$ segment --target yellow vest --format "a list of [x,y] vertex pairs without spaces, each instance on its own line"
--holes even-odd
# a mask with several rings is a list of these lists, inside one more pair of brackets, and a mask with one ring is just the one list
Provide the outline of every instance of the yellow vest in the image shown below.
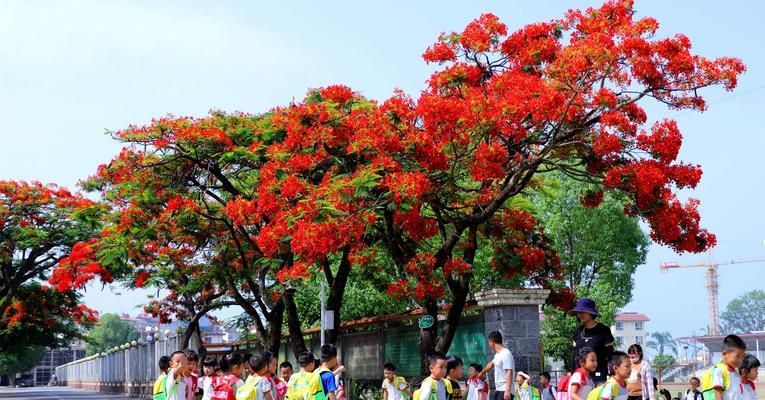
[[[433,378],[429,377],[423,380],[423,385],[426,381],[430,382],[431,393],[425,394],[426,397],[423,397],[422,388],[415,390],[412,396],[412,400],[437,400],[436,394],[437,390],[437,384]],[[447,379],[440,380],[443,382],[446,390],[447,397],[451,394],[453,390],[451,384],[451,382]]]
[[247,379],[244,385],[241,386],[236,392],[236,400],[257,400],[257,390],[256,385],[264,378],[261,376],[250,375]]
[[727,365],[726,366],[721,359],[721,361],[711,367],[702,375],[701,382],[701,391],[705,400],[715,400],[714,391],[714,376],[718,368],[722,371],[723,385],[723,391],[727,391],[730,387],[730,372]]

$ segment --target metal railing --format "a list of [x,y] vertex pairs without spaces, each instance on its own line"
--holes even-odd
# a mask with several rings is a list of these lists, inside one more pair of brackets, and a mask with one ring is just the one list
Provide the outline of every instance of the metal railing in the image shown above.
[[158,375],[158,361],[160,357],[170,354],[179,349],[182,338],[178,336],[171,336],[148,343],[130,343],[97,355],[91,356],[57,367],[56,374],[60,385],[77,387],[106,392],[123,393],[135,397],[150,398],[152,386]]

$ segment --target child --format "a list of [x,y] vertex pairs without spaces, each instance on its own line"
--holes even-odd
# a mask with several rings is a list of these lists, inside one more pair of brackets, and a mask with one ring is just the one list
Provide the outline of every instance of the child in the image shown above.
[[555,400],[555,391],[550,384],[551,378],[550,374],[547,372],[542,372],[539,377],[540,390],[541,394],[541,400]]
[[468,370],[469,378],[467,382],[467,400],[487,400],[488,398],[489,386],[485,379],[478,376],[483,367],[479,364],[474,363],[469,366]]
[[289,381],[293,373],[293,367],[291,363],[287,361],[281,363],[279,367],[280,369],[280,375],[281,379],[285,384],[286,385]]
[[[428,356],[428,368],[431,374],[425,379],[424,379],[419,390],[419,398],[422,400],[447,400],[448,393],[444,380],[447,374],[447,365],[446,358],[441,352],[435,352]],[[412,397],[417,397],[416,394]]]
[[253,372],[252,379],[237,390],[236,396],[236,400],[275,400],[272,396],[271,380],[267,379],[269,361],[262,355],[254,355],[249,358],[249,364],[250,368]]
[[570,377],[571,379],[572,373],[567,371],[566,375],[559,378],[557,383],[556,390],[556,395],[555,400],[569,400],[569,394],[568,392]]
[[170,357],[166,356],[161,356],[158,361],[158,366],[160,371],[160,375],[156,380],[153,386],[153,397],[164,393],[165,384],[166,384],[167,373],[169,368],[170,362]]
[[453,356],[449,356],[447,359],[447,379],[451,388],[451,394],[449,397],[450,400],[461,400],[463,397],[460,386],[459,381],[463,374],[463,361],[459,357]]
[[231,398],[231,394],[235,395],[238,389],[245,384],[239,377],[243,371],[242,358],[239,354],[231,353],[224,356],[220,362],[220,375],[213,379],[213,387],[211,400],[223,400]]
[[518,371],[516,375],[516,392],[518,396],[519,400],[532,400],[532,398],[539,400],[539,396],[534,397],[534,392],[535,388],[531,387],[530,382],[530,376],[522,371]]
[[336,392],[338,388],[335,376],[332,372],[337,366],[337,348],[331,344],[326,344],[320,348],[321,355],[320,356],[322,363],[321,367],[315,372],[321,380],[321,390],[323,390],[325,397],[330,400],[336,400]]
[[703,400],[703,395],[699,388],[701,384],[700,380],[696,377],[692,377],[689,381],[689,389],[686,391],[685,400]]
[[298,399],[304,399],[307,386],[307,378],[313,371],[315,367],[315,359],[312,353],[304,350],[298,357],[298,363],[300,367],[300,371],[291,375],[288,381],[287,398],[295,400]]
[[[190,349],[186,349],[185,353],[187,360],[188,365],[183,378],[190,389],[192,396],[188,400],[192,400],[194,395],[198,392],[198,372],[196,370],[199,359],[198,355],[195,351]],[[194,375],[195,370],[197,375]]]
[[567,391],[571,400],[587,400],[588,395],[593,388],[593,384],[591,379],[591,375],[597,368],[597,356],[594,350],[588,347],[584,347],[579,350],[577,354],[577,363],[578,367],[574,372],[569,379]]
[[170,369],[168,372],[165,387],[166,400],[187,400],[191,395],[191,389],[183,378],[183,376],[188,369],[187,359],[185,353],[182,351],[176,351],[170,355]]
[[404,400],[403,392],[408,396],[410,395],[406,380],[402,377],[396,376],[396,368],[394,364],[390,363],[385,363],[383,369],[385,379],[384,379],[382,387],[383,391],[383,400]]
[[201,386],[203,393],[202,400],[210,400],[212,395],[212,382],[215,375],[216,368],[217,366],[217,362],[215,358],[211,356],[207,356],[203,362],[203,373],[204,375],[201,379]]
[[345,367],[342,365],[340,357],[338,356],[335,369],[332,372],[334,376],[337,389],[335,393],[337,400],[347,400],[347,396],[345,394],[345,390],[342,379],[342,375],[345,371]]
[[722,351],[722,360],[717,364],[713,366],[704,373],[701,380],[701,389],[705,400],[741,400],[741,379],[737,369],[741,363],[745,355],[746,345],[741,338],[735,335],[729,335],[723,340]]
[[283,399],[286,394],[286,384],[276,377],[277,360],[274,354],[270,352],[264,352],[263,356],[267,361],[267,371],[266,376],[269,380],[272,386],[272,398],[275,400],[279,400]]
[[755,383],[758,376],[758,370],[760,366],[759,360],[753,355],[747,354],[744,358],[739,367],[741,378],[741,393],[744,400],[757,400],[756,388]]
[[255,375],[255,373],[251,368],[249,360],[252,358],[253,354],[251,353],[245,353],[242,357],[243,367],[244,369],[247,373],[247,377],[245,380],[245,384],[247,384],[253,380]]
[[598,396],[601,400],[626,400],[629,394],[626,381],[630,376],[632,370],[629,356],[625,353],[617,351],[612,354],[612,357],[608,364],[608,369],[611,376],[607,382],[600,388],[600,392]]

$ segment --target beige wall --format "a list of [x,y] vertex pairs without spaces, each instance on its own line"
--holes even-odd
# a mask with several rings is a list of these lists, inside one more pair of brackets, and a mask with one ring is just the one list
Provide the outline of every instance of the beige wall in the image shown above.
[[618,344],[616,348],[618,350],[626,352],[629,346],[636,343],[639,344],[645,348],[646,336],[646,321],[625,321],[623,322],[618,322],[613,326],[611,327],[612,333]]

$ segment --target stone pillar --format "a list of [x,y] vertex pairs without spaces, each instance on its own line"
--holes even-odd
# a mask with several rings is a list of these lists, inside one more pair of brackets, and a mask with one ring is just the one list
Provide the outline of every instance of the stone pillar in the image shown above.
[[[539,306],[544,303],[551,291],[544,289],[508,289],[497,288],[477,293],[475,297],[479,307],[483,309],[485,333],[487,335],[493,331],[499,331],[503,337],[504,344],[513,354],[517,371],[524,371],[533,377],[535,386],[538,383],[538,376],[541,371],[540,336]],[[495,353],[487,347],[487,360],[491,360]],[[489,377],[491,386],[493,389],[493,372]]]

